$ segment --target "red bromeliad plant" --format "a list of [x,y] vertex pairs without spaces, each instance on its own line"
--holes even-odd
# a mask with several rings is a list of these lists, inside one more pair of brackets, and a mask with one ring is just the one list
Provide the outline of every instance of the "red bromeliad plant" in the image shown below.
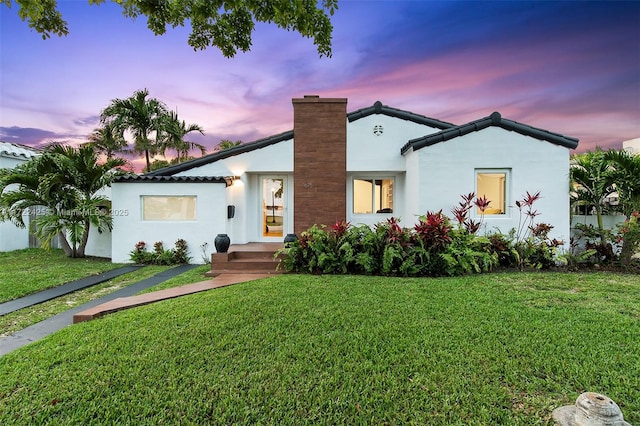
[[421,216],[419,223],[414,226],[414,228],[416,235],[423,243],[425,247],[430,250],[440,251],[447,247],[451,243],[452,239],[450,235],[452,228],[450,225],[448,217],[442,213],[442,209],[436,213],[428,211],[425,216]]

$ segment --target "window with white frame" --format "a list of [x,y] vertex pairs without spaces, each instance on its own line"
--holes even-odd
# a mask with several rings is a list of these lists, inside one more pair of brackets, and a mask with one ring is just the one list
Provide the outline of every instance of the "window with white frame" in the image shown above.
[[377,214],[393,213],[394,193],[394,178],[383,178],[353,177],[353,214]]
[[[484,211],[484,215],[503,215],[507,213],[508,197],[508,192],[510,173],[510,169],[480,169],[475,172],[476,180],[476,193],[478,197],[485,197],[490,202],[488,207]],[[482,214],[481,209],[476,208],[478,214]]]
[[192,221],[196,220],[196,196],[141,196],[142,212],[142,220],[147,221]]

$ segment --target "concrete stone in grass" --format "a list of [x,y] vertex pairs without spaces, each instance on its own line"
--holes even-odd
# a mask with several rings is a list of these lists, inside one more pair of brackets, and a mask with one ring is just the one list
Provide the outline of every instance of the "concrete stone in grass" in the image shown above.
[[628,422],[624,421],[623,415],[618,405],[610,398],[602,394],[591,392],[585,392],[577,398],[575,405],[561,407],[556,409],[552,412],[552,416],[557,425],[564,426],[631,426]]

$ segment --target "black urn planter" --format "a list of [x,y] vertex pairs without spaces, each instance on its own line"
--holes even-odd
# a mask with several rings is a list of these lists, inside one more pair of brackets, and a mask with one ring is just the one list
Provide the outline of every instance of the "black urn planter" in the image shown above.
[[215,237],[214,241],[214,245],[218,253],[225,253],[228,251],[230,244],[230,239],[228,235],[226,234],[219,234]]
[[288,243],[295,242],[298,238],[296,234],[287,234],[284,239],[285,246],[289,245],[288,244]]

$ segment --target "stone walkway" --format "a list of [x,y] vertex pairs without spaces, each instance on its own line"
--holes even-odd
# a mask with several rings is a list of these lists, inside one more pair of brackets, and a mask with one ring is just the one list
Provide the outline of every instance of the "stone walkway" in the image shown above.
[[223,274],[209,280],[172,288],[129,297],[118,298],[78,313],[73,316],[73,324],[94,319],[109,313],[144,305],[159,301],[178,297],[204,291],[268,277],[273,275],[267,274]]

